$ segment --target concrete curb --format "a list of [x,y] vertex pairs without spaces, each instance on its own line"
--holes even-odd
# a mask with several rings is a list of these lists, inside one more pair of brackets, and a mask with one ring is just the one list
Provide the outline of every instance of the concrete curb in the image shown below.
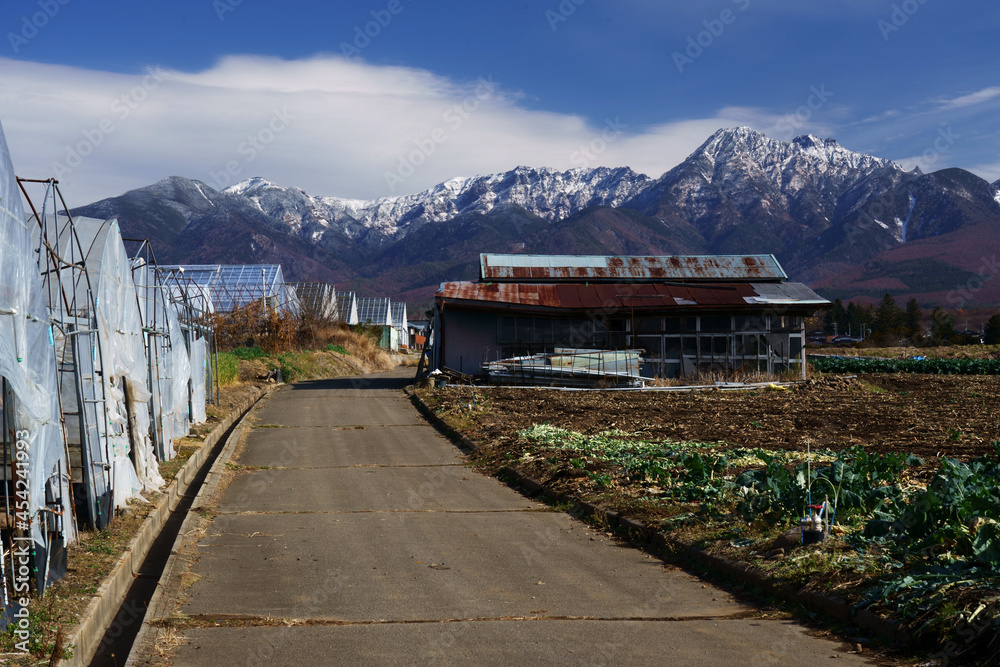
[[257,396],[242,403],[237,410],[225,419],[206,437],[202,447],[197,450],[178,472],[160,499],[155,509],[144,521],[118,561],[91,600],[84,612],[80,622],[67,633],[68,638],[65,645],[73,648],[73,657],[60,663],[72,667],[83,667],[91,662],[106,632],[110,627],[152,544],[158,536],[168,518],[194,478],[201,470],[209,453],[227,430],[242,417],[266,392],[259,392]]
[[[225,468],[242,436],[244,428],[240,426],[233,430],[222,450],[213,462],[204,481],[192,502],[191,510],[185,518],[171,548],[171,552],[155,590],[149,601],[141,626],[124,665],[129,666],[136,664],[142,648],[155,641],[162,628],[154,628],[148,623],[152,618],[162,616],[162,612],[170,603],[169,594],[180,589],[172,585],[178,574],[178,553],[189,539],[189,535],[197,529],[200,518],[194,511],[201,507],[205,499],[209,498],[215,493],[224,473]],[[263,400],[275,392],[279,387],[273,387],[262,393],[241,412],[238,419],[233,422],[238,424]]]
[[[886,619],[866,610],[855,610],[847,600],[813,591],[803,591],[770,577],[767,572],[748,564],[708,553],[692,545],[664,535],[635,519],[622,516],[617,512],[579,499],[569,494],[557,492],[540,481],[508,466],[499,471],[500,477],[527,493],[545,498],[555,503],[571,505],[570,514],[579,518],[588,516],[597,518],[626,535],[630,542],[640,547],[651,546],[655,549],[667,551],[681,559],[761,590],[779,599],[804,605],[821,612],[843,623],[850,623],[877,635],[891,647],[907,647],[913,645],[913,639],[898,621]],[[407,387],[406,392],[422,414],[443,434],[474,453],[486,446],[473,441],[458,432],[436,415],[411,387]]]

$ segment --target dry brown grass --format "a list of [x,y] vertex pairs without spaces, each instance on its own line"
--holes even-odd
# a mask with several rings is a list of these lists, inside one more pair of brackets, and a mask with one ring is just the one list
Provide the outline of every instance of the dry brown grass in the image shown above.
[[218,313],[209,316],[213,323],[218,346],[220,350],[229,350],[239,347],[260,347],[266,352],[273,353],[291,350],[303,336],[301,317],[286,313],[282,313],[272,308],[263,300],[257,300],[230,312]]
[[348,330],[338,332],[336,340],[330,344],[340,345],[353,357],[357,359],[371,371],[387,371],[395,367],[395,363],[391,355],[379,347],[369,336]]
[[[262,301],[256,301],[229,313],[219,313],[212,315],[219,349],[225,352],[240,347],[259,347],[270,356],[307,350],[321,350],[330,351],[333,346],[341,346],[350,358],[349,364],[360,372],[374,372],[391,370],[397,364],[390,354],[378,347],[379,330],[361,327],[352,330],[343,322],[318,319],[307,314],[303,316],[280,313],[271,309]],[[252,380],[272,367],[261,361],[254,364],[241,360],[239,377],[243,380]]]
[[724,372],[716,371],[699,373],[688,377],[665,379],[656,379],[646,384],[650,386],[666,387],[683,386],[692,386],[713,385],[717,383],[745,383],[749,384],[794,381],[801,379],[800,373],[793,371],[776,374],[770,374],[760,371],[744,371],[739,370],[731,372]]
[[929,358],[962,359],[981,359],[1000,358],[1000,345],[965,345],[961,346],[912,347],[859,347],[849,346],[808,348],[808,354],[824,354],[842,356],[869,356],[891,358],[909,358],[915,356],[925,356]]

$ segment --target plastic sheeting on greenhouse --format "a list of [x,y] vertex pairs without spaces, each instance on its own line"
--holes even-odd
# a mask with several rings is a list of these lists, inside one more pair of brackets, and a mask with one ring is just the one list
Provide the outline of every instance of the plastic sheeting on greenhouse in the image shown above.
[[391,312],[392,326],[398,331],[399,344],[408,348],[410,347],[410,339],[406,308],[406,304],[402,302],[391,302]]
[[288,284],[295,290],[303,316],[313,321],[325,321],[332,322],[340,319],[337,295],[334,285],[328,283],[310,282],[297,282]]
[[337,293],[338,308],[338,312],[340,320],[349,325],[355,325],[359,323],[357,299],[355,292],[346,292],[342,291]]
[[[96,330],[98,345],[90,359],[78,358],[79,367],[66,369],[78,375],[76,382],[89,383],[100,376],[102,385],[96,393],[101,399],[94,414],[102,450],[92,447],[92,466],[107,466],[112,505],[116,508],[126,507],[128,499],[139,497],[142,491],[156,491],[163,483],[149,435],[150,421],[148,371],[141,319],[129,259],[126,253],[117,221],[78,217],[69,220],[66,216],[46,216],[46,225],[51,239],[57,229],[59,247],[69,247],[69,237],[82,248],[82,263],[89,280],[63,280],[62,290],[76,289],[75,301]],[[62,391],[64,416],[79,410],[75,391]],[[69,444],[80,445],[79,431],[67,428]],[[62,313],[62,295],[57,294],[55,303],[50,302],[50,311]],[[62,340],[57,336],[57,346],[61,345],[65,356],[67,332],[63,332]],[[110,517],[105,517],[95,525],[102,528]],[[93,303],[93,317],[89,311],[91,292]],[[74,419],[66,419],[67,427],[74,423]]]
[[382,326],[393,326],[392,318],[391,303],[389,298],[381,297],[357,297],[358,318],[360,323]]
[[191,368],[182,330],[175,306],[169,298],[168,290],[157,277],[156,268],[141,258],[132,258],[133,278],[136,288],[145,336],[150,383],[151,411],[154,420],[155,448],[159,460],[173,460],[175,453],[173,441],[187,434],[190,426],[188,404],[188,383],[190,379]]
[[142,491],[156,491],[163,483],[149,435],[151,393],[148,388],[148,367],[136,289],[132,277],[131,262],[126,253],[117,220],[102,221],[76,218],[74,222],[82,243],[86,246],[90,240],[86,263],[96,295],[96,310],[103,351],[103,374],[108,413],[109,441],[112,457],[115,507],[123,507],[128,498],[136,496]]
[[191,424],[201,424],[207,419],[205,409],[210,372],[208,359],[209,341],[214,339],[214,331],[212,321],[208,316],[215,312],[209,288],[186,276],[179,270],[165,270],[157,268],[156,277],[162,284],[169,301],[178,315],[190,363],[189,419]]
[[[58,575],[58,560],[65,558],[65,546],[76,538],[71,499],[68,463],[63,437],[57,392],[56,371],[50,324],[29,226],[26,221],[6,141],[0,127],[0,368],[7,390],[4,394],[4,421],[12,417],[18,440],[27,443],[28,461],[11,465],[12,460],[4,461],[1,474],[13,493],[19,479],[26,480],[30,538],[33,546],[40,590]],[[13,457],[15,443],[8,443],[7,455]],[[5,571],[13,576],[13,570],[8,566]],[[4,543],[5,552],[12,545]]]
[[[168,373],[172,395],[171,408],[169,416],[172,420],[172,436],[170,441],[186,436],[190,429],[189,392],[189,382],[191,378],[191,363],[179,317],[176,308],[168,301],[166,310],[170,349]],[[169,417],[165,413],[164,420]],[[173,459],[173,452],[169,457]]]
[[190,341],[191,387],[191,409],[190,420],[192,424],[200,424],[205,422],[207,418],[206,411],[206,400],[208,369],[207,339],[203,337],[198,337]]
[[160,274],[173,276],[178,274],[208,289],[217,312],[228,312],[262,299],[277,311],[299,313],[299,302],[294,288],[285,283],[281,265],[161,265],[156,268]]
[[[65,431],[78,523],[99,530],[107,526],[113,516],[114,470],[109,435],[107,385],[101,379],[106,342],[99,334],[95,303],[99,271],[88,270],[88,253],[93,255],[94,236],[102,223],[96,220],[80,219],[81,229],[69,217],[50,213],[59,207],[58,194],[53,183],[46,183],[43,197],[32,203],[31,225],[49,311],[56,357],[57,383]],[[84,226],[91,230],[89,235],[80,233]],[[102,244],[95,253],[100,256]]]

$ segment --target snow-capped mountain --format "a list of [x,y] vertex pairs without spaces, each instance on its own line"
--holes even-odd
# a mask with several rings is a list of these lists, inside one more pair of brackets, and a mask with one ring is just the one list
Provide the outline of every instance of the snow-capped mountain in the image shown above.
[[[73,211],[96,217],[118,217],[126,236],[151,239],[161,263],[283,263],[288,279],[332,281],[365,291],[427,298],[439,281],[475,278],[479,252],[519,252],[589,254],[774,253],[791,277],[835,290],[848,283],[879,297],[889,288],[895,294],[944,292],[980,273],[979,258],[996,238],[996,252],[1000,253],[1000,181],[992,184],[962,169],[947,169],[928,174],[906,170],[888,160],[848,150],[834,140],[807,135],[787,142],[773,140],[748,127],[718,131],[681,163],[655,180],[624,167],[569,170],[521,167],[499,174],[453,179],[416,194],[365,201],[315,195],[256,177],[219,192],[201,182],[175,177]],[[952,251],[946,262],[926,253],[936,237],[947,237]],[[902,249],[901,260],[879,258]]]
[[710,240],[729,236],[735,228],[747,224],[757,225],[766,243],[776,243],[776,251],[801,240],[802,234],[815,236],[870,198],[874,192],[896,185],[908,173],[889,160],[851,151],[832,139],[821,139],[812,135],[800,136],[789,142],[773,140],[754,130],[743,127],[718,131],[681,164],[666,173],[641,195],[627,204],[657,218],[679,213]]
[[287,188],[258,177],[243,181],[225,190],[227,194],[241,195],[250,199],[266,214],[285,221],[293,230],[311,235],[317,241],[330,229],[337,229],[352,239],[372,232],[390,239],[399,238],[427,223],[446,221],[463,214],[488,212],[498,205],[515,204],[532,214],[548,220],[562,219],[590,206],[618,207],[644,190],[652,182],[650,178],[626,168],[576,169],[562,172],[545,168],[518,167],[508,172],[469,178],[455,178],[420,193],[396,197],[384,197],[369,201],[353,200],[334,197],[311,197],[299,188]]

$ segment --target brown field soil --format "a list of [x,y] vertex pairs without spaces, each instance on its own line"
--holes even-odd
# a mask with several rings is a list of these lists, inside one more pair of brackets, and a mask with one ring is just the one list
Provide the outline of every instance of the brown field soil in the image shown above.
[[957,359],[989,359],[1000,358],[1000,345],[961,345],[959,346],[922,347],[907,346],[903,347],[826,346],[820,347],[807,346],[807,354],[831,355],[849,357],[862,356],[860,357],[907,358],[922,356],[930,358]]
[[[734,514],[703,513],[710,501],[673,499],[656,483],[624,474],[618,465],[570,448],[559,448],[521,438],[519,432],[541,423],[594,437],[606,432],[638,442],[685,441],[710,454],[733,448],[795,451],[842,450],[859,445],[869,452],[918,454],[925,463],[902,472],[899,484],[914,491],[931,481],[943,456],[965,460],[996,453],[993,443],[1000,440],[1000,377],[885,374],[860,376],[820,376],[787,389],[628,392],[456,387],[418,390],[425,402],[453,428],[483,446],[471,456],[472,464],[482,471],[502,477],[504,468],[517,469],[557,491],[635,518],[672,537],[727,558],[744,561],[799,589],[824,591],[858,603],[879,580],[892,551],[870,542],[859,551],[856,538],[864,531],[864,520],[836,526],[829,539],[813,547],[785,546],[783,552],[773,557],[778,536],[793,525],[793,519],[772,523],[760,518],[747,523]],[[942,589],[948,603],[906,617],[908,630],[918,635],[919,647],[931,653],[969,630],[954,610],[984,610],[983,619],[993,619],[1000,611],[996,591],[987,584]],[[962,664],[995,664],[995,648],[982,649],[981,635],[975,634],[976,642],[959,641]],[[730,477],[760,464],[735,463],[722,473]],[[869,609],[886,616],[898,611],[892,604],[879,603]],[[803,454],[789,457],[789,466],[804,460]]]
[[[993,452],[992,442],[1000,439],[1000,376],[873,375],[856,378],[825,377],[785,390],[719,391],[587,392],[493,388],[477,390],[477,411],[466,411],[464,428],[469,437],[501,447],[515,440],[517,432],[532,425],[545,423],[590,435],[614,428],[648,440],[684,440],[776,449],[805,450],[807,446],[835,451],[859,444],[872,451],[916,453],[933,465],[940,456],[967,459]],[[455,408],[460,391],[466,404],[473,398],[469,389],[448,388],[431,393],[428,401]]]

